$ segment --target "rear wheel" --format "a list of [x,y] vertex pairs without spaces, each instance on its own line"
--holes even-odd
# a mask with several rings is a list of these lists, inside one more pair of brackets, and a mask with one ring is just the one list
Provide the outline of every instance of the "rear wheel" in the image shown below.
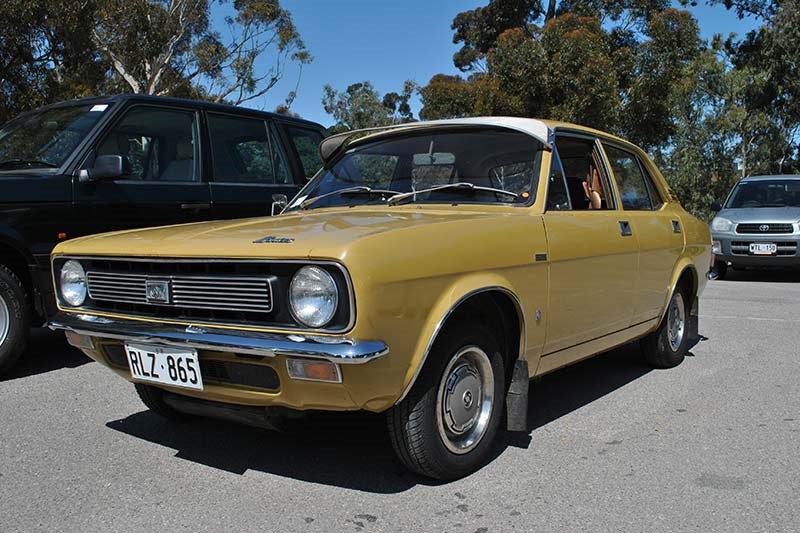
[[689,309],[687,303],[689,302],[688,293],[683,286],[678,286],[675,290],[668,305],[667,311],[662,322],[657,329],[642,340],[641,344],[645,358],[653,366],[659,368],[670,368],[679,365],[683,360],[688,349],[688,325]]
[[401,461],[410,469],[424,476],[445,480],[458,478],[477,470],[487,458],[497,434],[502,413],[505,388],[504,365],[498,342],[489,330],[477,324],[447,329],[437,341],[417,381],[407,397],[388,412],[388,427],[394,448]]
[[0,376],[10,369],[19,359],[25,350],[30,332],[30,312],[25,288],[17,276],[11,270],[0,264]]
[[137,393],[144,404],[153,412],[163,417],[176,422],[186,422],[196,420],[194,416],[185,414],[171,407],[163,399],[164,391],[158,388],[138,383],[134,384]]

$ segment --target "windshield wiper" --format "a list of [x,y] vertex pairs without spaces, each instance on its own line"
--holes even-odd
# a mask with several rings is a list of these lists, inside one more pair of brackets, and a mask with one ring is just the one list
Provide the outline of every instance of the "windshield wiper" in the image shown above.
[[392,197],[402,193],[398,191],[386,189],[375,189],[368,186],[355,186],[329,192],[324,194],[307,199],[299,204],[298,208],[304,209],[318,201],[327,197],[335,195],[355,195],[359,194],[376,195],[393,195]]
[[466,191],[471,193],[476,191],[483,192],[488,192],[507,195],[516,199],[520,196],[515,193],[501,189],[489,187],[479,186],[469,182],[456,182],[432,187],[404,193],[397,194],[388,199],[387,204],[392,205],[398,204],[409,198],[413,198],[417,194],[433,192],[443,190]]
[[45,161],[37,160],[11,159],[0,162],[0,170],[9,166],[22,165],[34,168],[36,167],[55,168],[59,166]]

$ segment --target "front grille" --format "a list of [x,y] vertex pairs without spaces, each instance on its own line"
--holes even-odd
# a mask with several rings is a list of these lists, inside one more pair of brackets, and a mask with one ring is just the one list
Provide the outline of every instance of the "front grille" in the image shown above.
[[[97,311],[162,320],[177,320],[200,324],[244,325],[296,329],[307,329],[297,322],[291,314],[287,300],[290,281],[298,269],[310,262],[303,261],[171,259],[76,257],[87,273],[88,298],[80,308],[89,311]],[[327,332],[342,332],[350,328],[355,314],[349,280],[345,270],[334,263],[314,262],[333,276],[339,290],[339,305],[333,320],[322,329]],[[53,263],[54,272],[59,272],[68,257],[55,257]],[[160,286],[164,299],[153,298]]]
[[736,233],[741,234],[792,234],[794,230],[792,223],[744,223],[736,225]]
[[[777,248],[777,256],[795,256],[797,251],[797,242],[789,241],[775,241]],[[749,249],[750,245],[752,241],[731,241],[731,251],[733,255],[751,255]]]
[[[272,285],[274,278],[266,277],[226,276],[185,276],[181,275],[161,276],[151,276],[140,274],[108,272],[87,272],[87,287],[90,298],[97,301],[122,302],[176,307],[182,309],[200,309],[242,312],[256,312],[269,313],[272,309]],[[164,302],[148,300],[147,289],[148,280],[169,283],[168,293]]]

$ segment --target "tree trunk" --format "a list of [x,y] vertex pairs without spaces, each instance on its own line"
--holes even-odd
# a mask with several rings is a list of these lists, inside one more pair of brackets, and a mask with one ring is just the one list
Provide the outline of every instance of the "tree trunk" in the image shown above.
[[548,5],[547,11],[545,17],[545,22],[555,17],[556,0],[549,0]]

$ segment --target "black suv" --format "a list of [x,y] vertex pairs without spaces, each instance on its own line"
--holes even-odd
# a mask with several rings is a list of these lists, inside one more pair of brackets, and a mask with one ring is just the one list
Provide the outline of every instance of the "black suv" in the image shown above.
[[0,375],[12,366],[24,350],[31,325],[40,325],[54,307],[48,255],[58,241],[100,232],[208,220],[271,215],[274,194],[292,197],[321,166],[317,146],[328,132],[316,123],[275,114],[198,101],[138,95],[121,95],[58,103],[22,115],[0,128]]

